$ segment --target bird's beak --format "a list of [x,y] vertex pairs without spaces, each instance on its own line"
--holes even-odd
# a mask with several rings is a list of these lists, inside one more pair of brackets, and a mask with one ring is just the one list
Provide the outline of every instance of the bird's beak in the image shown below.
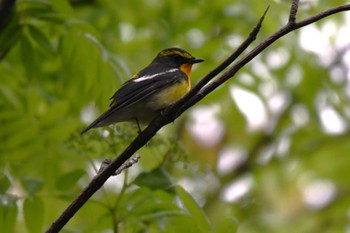
[[192,64],[203,62],[205,60],[198,58],[194,58],[189,62]]

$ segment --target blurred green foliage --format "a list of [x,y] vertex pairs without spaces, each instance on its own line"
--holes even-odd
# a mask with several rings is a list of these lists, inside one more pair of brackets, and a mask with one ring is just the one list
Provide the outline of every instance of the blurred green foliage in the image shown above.
[[[332,51],[331,62],[322,62],[322,55],[300,48],[300,31],[284,37],[244,68],[235,78],[211,94],[173,124],[166,127],[139,151],[142,160],[116,178],[112,177],[98,193],[75,215],[62,232],[333,232],[349,232],[350,181],[349,132],[349,49],[336,47],[339,36],[350,35],[350,31],[340,32],[346,21],[349,28],[349,13],[342,13],[316,23],[315,27],[332,33],[328,39],[328,49]],[[219,1],[101,0],[89,1],[17,0],[11,18],[0,30],[0,226],[2,233],[21,232],[43,232],[93,177],[103,159],[116,157],[136,135],[138,129],[134,124],[123,123],[107,128],[94,130],[81,137],[79,133],[93,117],[107,108],[108,99],[123,82],[151,61],[159,50],[176,45],[207,61],[192,72],[193,84],[234,50],[256,24],[267,5],[271,6],[255,45],[286,23],[290,1]],[[253,128],[233,92],[233,88],[243,90],[252,101],[260,101],[267,117],[260,127]],[[344,1],[302,1],[298,15],[298,20],[345,2]],[[211,116],[214,131],[210,131],[211,122],[200,122],[207,113],[202,109],[216,109]],[[219,133],[206,144],[205,131]],[[197,124],[203,130],[198,133],[191,128]],[[228,160],[224,160],[225,151],[229,153]],[[333,128],[329,128],[329,121],[334,121]]]

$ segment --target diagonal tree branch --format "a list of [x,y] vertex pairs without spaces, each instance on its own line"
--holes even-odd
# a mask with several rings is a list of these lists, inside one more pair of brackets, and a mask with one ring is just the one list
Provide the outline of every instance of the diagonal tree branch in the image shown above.
[[299,0],[293,0],[292,3],[288,23],[254,48],[235,63],[225,72],[212,81],[210,81],[239,57],[254,40],[259,31],[262,22],[266,12],[264,14],[257,25],[249,36],[235,52],[221,64],[210,72],[187,94],[183,98],[173,105],[164,110],[161,114],[150,123],[148,127],[141,132],[127,148],[100,173],[94,177],[90,183],[75,199],[63,212],[55,222],[54,222],[46,232],[49,233],[59,232],[70,219],[98,189],[100,189],[107,179],[139,149],[145,145],[157,132],[163,126],[173,121],[187,109],[192,106],[236,74],[240,69],[273,43],[280,38],[289,33],[302,27],[320,20],[333,14],[350,10],[350,4],[348,4],[332,8],[296,23],[296,17]]
[[188,100],[186,100],[183,106],[179,106],[181,113],[199,101],[214,90],[221,85],[230,78],[234,76],[240,69],[273,43],[285,35],[293,31],[305,26],[313,23],[333,14],[344,11],[350,11],[350,4],[346,4],[341,6],[335,7],[322,12],[318,14],[303,20],[299,22],[294,22],[292,21],[288,23],[262,42],[253,49],[230,67],[229,70],[224,73],[218,77],[213,81],[201,89],[199,93]]

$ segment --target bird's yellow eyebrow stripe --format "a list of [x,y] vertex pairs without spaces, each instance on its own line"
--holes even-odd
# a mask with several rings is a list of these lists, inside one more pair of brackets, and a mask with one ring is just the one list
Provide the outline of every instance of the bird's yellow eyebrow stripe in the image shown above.
[[161,56],[163,56],[176,55],[176,54],[181,56],[182,57],[190,59],[193,58],[190,54],[186,53],[176,50],[165,50],[167,51],[163,51],[158,54]]

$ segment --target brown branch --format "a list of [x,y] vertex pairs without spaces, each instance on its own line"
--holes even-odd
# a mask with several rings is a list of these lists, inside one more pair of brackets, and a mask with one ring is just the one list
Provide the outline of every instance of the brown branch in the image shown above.
[[291,4],[290,12],[289,16],[289,20],[288,22],[289,24],[297,22],[296,21],[296,16],[298,9],[299,4],[299,0],[293,0]]
[[[223,83],[233,76],[245,65],[258,55],[275,41],[288,33],[304,26],[315,22],[330,15],[340,12],[350,10],[350,4],[335,7],[296,23],[293,17],[296,17],[298,1],[293,0],[292,4],[297,4],[296,7],[292,5],[288,24],[276,32],[258,45],[234,64],[228,70],[213,81],[209,83],[207,83],[234,61],[243,51],[233,53],[230,57],[217,67],[210,72],[204,77],[205,81],[200,82],[186,95],[179,101],[166,109],[156,118],[152,121],[146,129],[142,131],[126,149],[108,166],[100,173],[94,177],[90,183],[76,198],[50,227],[46,232],[49,233],[59,232],[68,221],[98,189],[100,189],[107,179],[139,149],[145,145],[157,132],[163,126],[173,121],[187,109],[199,101],[205,96],[210,93]],[[257,26],[239,48],[246,48],[255,38],[259,30],[263,17]],[[242,45],[247,43],[246,47]]]
[[[120,174],[122,171],[127,169],[137,163],[140,158],[141,158],[139,154],[136,154],[134,157],[122,164],[112,175],[112,176],[116,176]],[[109,166],[112,162],[112,160],[108,159],[104,159],[106,160],[103,160],[99,169],[97,173],[99,174],[100,173]]]

